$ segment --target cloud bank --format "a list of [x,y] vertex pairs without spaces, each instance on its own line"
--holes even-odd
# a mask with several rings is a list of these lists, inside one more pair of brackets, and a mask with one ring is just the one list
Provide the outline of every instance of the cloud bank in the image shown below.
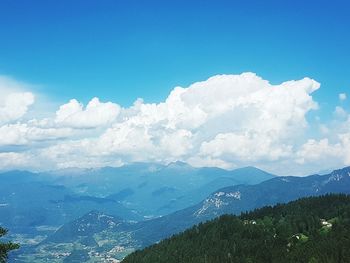
[[[335,110],[335,124],[323,123],[319,125],[322,132],[310,132],[310,122],[307,115],[312,111],[317,111],[319,106],[312,96],[313,92],[320,88],[320,83],[310,78],[288,81],[274,85],[253,73],[248,72],[237,75],[216,75],[204,81],[194,83],[188,87],[175,87],[164,102],[156,103],[147,103],[138,98],[131,107],[125,108],[113,102],[101,102],[98,98],[94,98],[85,106],[75,98],[62,105],[46,119],[26,119],[26,113],[34,103],[34,94],[22,87],[20,83],[0,77],[0,125],[0,169],[21,168],[39,170],[73,167],[97,167],[109,165],[116,166],[137,161],[166,163],[179,160],[198,166],[216,166],[229,169],[242,166],[253,165],[280,174],[300,174],[350,164],[350,117],[346,110],[338,106]],[[339,95],[340,100],[343,101],[347,98]]]

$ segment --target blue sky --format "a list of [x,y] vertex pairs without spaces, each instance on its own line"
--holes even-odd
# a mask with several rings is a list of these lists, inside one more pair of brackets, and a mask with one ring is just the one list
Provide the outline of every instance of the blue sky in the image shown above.
[[[2,125],[21,125],[19,135],[0,141],[0,154],[23,154],[32,155],[43,148],[64,142],[77,143],[86,138],[100,138],[120,124],[120,120],[137,116],[137,120],[151,112],[152,103],[163,103],[175,86],[187,87],[194,83],[219,74],[239,75],[244,72],[251,72],[275,85],[286,81],[312,78],[322,85],[317,89],[312,82],[308,82],[303,94],[299,94],[294,107],[279,110],[267,105],[262,106],[275,109],[269,116],[301,111],[302,117],[283,120],[284,133],[293,132],[290,128],[299,120],[302,127],[304,116],[307,121],[302,138],[294,139],[278,137],[281,141],[271,142],[281,146],[274,156],[258,155],[263,159],[245,160],[241,155],[232,160],[226,156],[219,158],[226,151],[210,152],[210,145],[217,143],[219,134],[224,134],[227,141],[233,142],[246,131],[254,128],[245,123],[236,134],[234,128],[223,128],[211,134],[212,124],[205,123],[202,134],[198,136],[198,127],[188,127],[181,122],[167,124],[164,134],[174,136],[175,132],[188,131],[194,141],[188,149],[201,151],[201,161],[193,161],[195,153],[179,149],[172,149],[179,154],[168,160],[155,156],[151,161],[191,160],[193,164],[232,167],[252,164],[279,172],[272,162],[281,160],[291,152],[298,164],[302,163],[300,155],[306,154],[309,140],[316,140],[314,147],[327,148],[327,154],[337,159],[341,153],[338,143],[344,148],[345,139],[338,141],[341,134],[347,134],[349,104],[345,97],[340,101],[339,93],[350,95],[350,15],[350,2],[345,0],[327,1],[279,1],[275,0],[257,1],[108,1],[34,1],[4,0],[0,3],[0,76],[4,76],[3,89],[15,86],[23,100],[14,105],[25,105],[22,111],[15,113],[7,109],[2,122],[0,117],[0,133]],[[149,161],[135,155],[121,156],[119,152],[123,147],[119,144],[118,149],[109,156],[119,160],[116,165],[132,161]],[[242,80],[242,90],[249,81],[265,86],[252,75],[237,77]],[[144,98],[143,106],[148,110],[132,109],[132,105],[137,98]],[[232,79],[222,78],[208,83],[215,88],[218,83],[231,83]],[[91,103],[96,106],[94,111],[86,111],[85,107],[93,97],[99,97]],[[317,163],[311,163],[307,168],[295,171],[302,173],[317,168]],[[350,164],[350,157],[341,163],[335,162],[325,167]],[[282,129],[275,125],[266,134],[280,133]],[[249,116],[265,116],[262,110],[259,114],[255,111],[243,113]],[[50,111],[51,120],[39,120],[46,111]],[[58,167],[85,165],[66,162]],[[87,123],[91,116],[99,116],[100,120]],[[211,159],[204,162],[203,151],[208,153]],[[309,87],[313,87],[312,99],[307,97]],[[108,160],[94,162],[98,165],[110,164]],[[28,135],[28,127],[35,129],[35,135]],[[163,140],[156,134],[153,144]],[[158,130],[159,123],[146,130]],[[202,94],[193,89],[193,94],[201,98]],[[163,117],[162,109],[157,108],[155,112]],[[33,168],[23,160],[23,168]],[[64,108],[52,118],[60,105]],[[142,125],[149,125],[150,121],[143,120]],[[101,111],[110,113],[101,118]],[[212,122],[217,126],[221,117]],[[45,134],[46,138],[38,138],[38,134]],[[169,108],[180,105],[168,103]],[[268,145],[267,152],[275,152]],[[322,139],[326,139],[328,144],[322,144]],[[85,163],[92,156],[85,156]],[[35,112],[26,116],[30,109]],[[10,162],[9,167],[18,167]],[[166,132],[170,129],[174,129],[171,134]],[[317,102],[318,107],[310,105]],[[78,147],[69,145],[77,151]],[[53,165],[60,161],[54,159]],[[30,88],[23,83],[31,84]]]
[[228,74],[252,71],[275,83],[291,79],[297,79],[307,76],[314,78],[323,85],[316,95],[320,103],[333,105],[337,99],[337,94],[350,87],[349,75],[350,41],[349,31],[350,19],[350,5],[347,1],[166,1],[25,1],[3,0],[0,4],[0,73],[13,76],[21,80],[43,85],[46,93],[62,100],[77,97],[86,102],[93,96],[116,101],[125,106],[130,105],[139,96],[150,102],[157,102],[163,100],[175,85],[186,86],[196,81],[205,79],[216,74]]

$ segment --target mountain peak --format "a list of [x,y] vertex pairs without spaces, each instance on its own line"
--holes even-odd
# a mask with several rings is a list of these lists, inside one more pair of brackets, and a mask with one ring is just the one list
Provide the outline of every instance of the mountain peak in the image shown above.
[[345,167],[340,169],[333,170],[331,174],[347,174],[347,176],[350,172],[350,166]]
[[274,175],[269,173],[261,169],[254,166],[247,166],[239,168],[238,168],[233,171],[251,172],[257,172],[262,173],[269,174],[273,176],[276,176]]
[[190,168],[192,169],[193,167],[187,163],[180,161],[174,161],[176,162],[171,162],[165,167],[170,168]]

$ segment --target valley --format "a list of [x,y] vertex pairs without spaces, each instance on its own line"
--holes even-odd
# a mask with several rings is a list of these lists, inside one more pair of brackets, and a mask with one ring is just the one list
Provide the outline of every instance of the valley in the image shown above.
[[[108,192],[106,197],[93,196],[92,190],[87,190],[79,194],[74,183],[79,185],[86,175],[76,178],[58,178],[66,183],[53,187],[51,183],[58,183],[55,176],[44,182],[40,180],[33,180],[26,188],[31,190],[36,189],[36,193],[40,193],[40,198],[33,196],[33,204],[42,208],[28,207],[31,202],[26,195],[27,204],[26,209],[19,207],[14,212],[23,217],[15,217],[7,216],[7,223],[11,231],[9,237],[22,244],[21,249],[12,253],[9,262],[74,262],[75,258],[82,257],[87,259],[83,262],[118,262],[134,251],[159,242],[191,227],[196,224],[227,214],[238,215],[243,212],[269,205],[288,202],[302,197],[323,195],[329,193],[350,193],[350,168],[344,168],[325,175],[314,175],[303,177],[286,177],[269,175],[270,179],[264,180],[255,184],[246,184],[228,185],[208,193],[206,197],[202,198],[203,193],[200,189],[211,181],[227,182],[227,173],[232,174],[231,180],[242,181],[244,176],[235,178],[235,174],[241,173],[244,169],[236,173],[227,171],[222,175],[216,174],[210,176],[204,173],[199,175],[207,179],[201,179],[202,185],[198,183],[196,190],[189,190],[194,195],[193,200],[203,199],[192,206],[190,202],[187,207],[167,214],[149,217],[141,211],[132,210],[126,206],[132,199],[128,196],[133,195],[134,190],[132,184],[129,185],[130,191],[122,190],[113,195]],[[148,182],[150,188],[147,195],[142,201],[153,199],[155,202],[168,194],[166,180],[159,182]],[[257,169],[247,168],[247,173],[256,172],[264,177],[268,174]],[[11,206],[3,206],[0,211],[8,216]],[[86,183],[87,188],[95,190],[101,186]],[[21,195],[15,192],[17,204],[26,202],[20,201]],[[26,211],[38,211],[29,217]],[[182,173],[183,166],[175,168]],[[156,196],[153,190],[156,186],[158,190]],[[4,203],[12,200],[3,198]],[[21,182],[25,186],[29,182]],[[163,205],[160,199],[159,206]],[[19,182],[15,182],[16,188]]]

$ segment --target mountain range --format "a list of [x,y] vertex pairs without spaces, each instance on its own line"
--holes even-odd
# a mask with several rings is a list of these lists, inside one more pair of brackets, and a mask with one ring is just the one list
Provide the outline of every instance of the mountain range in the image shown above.
[[[53,251],[57,253],[62,250],[57,249],[60,245],[64,253],[69,254],[76,249],[72,249],[73,244],[80,249],[84,248],[92,254],[96,253],[116,259],[121,259],[133,250],[142,248],[160,241],[184,230],[198,223],[209,220],[224,214],[238,214],[268,205],[283,203],[303,197],[322,195],[328,193],[350,193],[350,167],[342,169],[337,170],[325,175],[312,175],[305,177],[295,177],[291,176],[275,177],[254,185],[243,184],[221,188],[213,192],[197,204],[157,218],[135,222],[129,222],[102,212],[97,216],[91,217],[86,215],[70,223],[64,225],[37,246],[35,251],[48,252]],[[82,233],[78,231],[86,226],[86,217],[90,219],[89,224],[95,226],[95,230]],[[95,220],[105,216],[111,219],[115,224],[107,226],[104,221]],[[67,235],[61,233],[72,233]],[[92,243],[87,244],[86,240]]]
[[[138,163],[121,167],[109,167],[94,169],[67,169],[42,173],[33,173],[25,171],[11,171],[0,174],[0,225],[10,229],[11,238],[22,244],[19,254],[32,253],[36,246],[40,245],[58,229],[94,211],[120,219],[125,225],[134,227],[134,222],[141,222],[147,219],[163,216],[196,204],[212,192],[221,187],[240,184],[251,184],[258,183],[276,176],[253,167],[242,168],[231,171],[215,168],[195,168],[185,163],[178,162],[165,165],[146,163]],[[30,257],[29,261],[37,260],[37,255],[34,259]],[[132,247],[143,246],[138,243]]]
[[274,177],[275,176],[254,167],[248,167],[237,169],[230,171],[218,168],[196,168],[181,162],[176,162],[166,165],[157,164],[151,163],[137,163],[115,168],[109,167],[94,169],[80,169],[55,171],[45,175],[51,179],[54,184],[62,185],[81,195],[88,195],[112,199],[121,203],[128,208],[148,217],[152,217],[164,215],[187,207],[196,204],[212,192],[222,187],[240,184],[256,184]]

